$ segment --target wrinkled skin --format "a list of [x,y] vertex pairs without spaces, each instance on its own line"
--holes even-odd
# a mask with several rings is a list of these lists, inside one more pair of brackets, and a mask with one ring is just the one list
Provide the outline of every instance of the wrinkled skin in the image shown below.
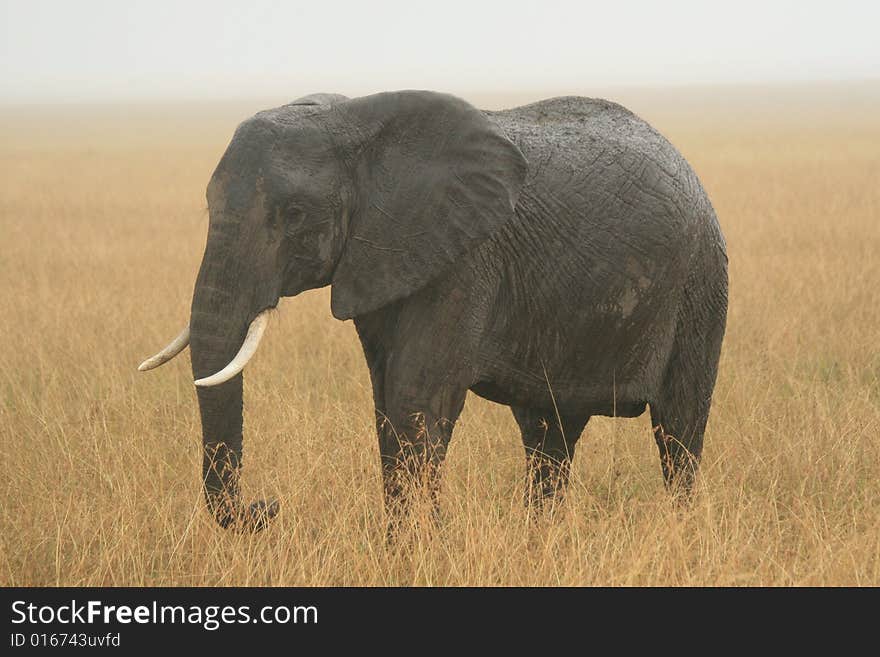
[[[193,373],[197,379],[219,371],[236,354],[251,320],[282,297],[331,284],[334,317],[354,320],[371,374],[387,506],[396,511],[405,505],[405,483],[412,476],[436,491],[439,469],[468,390],[511,408],[523,434],[533,502],[561,494],[578,439],[591,415],[638,416],[649,406],[665,482],[690,491],[699,461],[725,324],[727,297],[727,260],[724,241],[710,203],[695,174],[674,147],[648,125],[619,105],[589,98],[557,98],[502,112],[481,112],[455,97],[427,92],[397,92],[352,99],[322,93],[254,116],[239,127],[207,187],[210,224],[205,254],[194,290],[190,325]],[[204,441],[205,494],[210,510],[223,527],[259,530],[277,510],[277,503],[242,504],[239,493],[242,441],[242,375],[223,384],[198,390]]]

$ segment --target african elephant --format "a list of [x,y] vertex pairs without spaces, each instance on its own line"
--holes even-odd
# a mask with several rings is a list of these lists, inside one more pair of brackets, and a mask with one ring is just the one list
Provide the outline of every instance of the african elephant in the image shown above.
[[240,125],[206,187],[210,221],[206,246],[194,291],[188,327],[167,348],[141,365],[141,371],[166,362],[189,344],[202,422],[204,487],[208,507],[220,526],[257,531],[277,512],[278,502],[241,503],[239,489],[242,454],[242,369],[257,347],[269,312],[282,298],[331,284],[331,310],[337,320],[353,319],[370,371],[387,507],[405,506],[404,480],[417,476],[434,491],[445,452],[468,391],[511,408],[522,434],[535,501],[561,494],[578,439],[591,415],[639,416],[648,405],[666,485],[690,491],[699,461],[726,321],[728,279],[726,246],[711,204],[694,171],[668,141],[642,120],[615,102],[579,97],[555,98],[504,111],[481,111],[454,96],[425,91],[400,91],[355,98],[321,94],[257,114]]

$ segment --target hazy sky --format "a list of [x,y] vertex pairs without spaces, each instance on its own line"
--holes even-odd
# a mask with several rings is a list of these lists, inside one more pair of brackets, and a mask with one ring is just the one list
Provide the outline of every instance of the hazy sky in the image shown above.
[[754,1],[666,0],[653,2],[517,0],[482,2],[478,0],[390,1],[290,0],[133,1],[71,0],[2,0],[1,102],[119,100],[153,98],[283,96],[302,91],[337,91],[350,94],[397,88],[429,88],[453,91],[562,90],[596,86],[779,81],[789,80],[880,78],[880,1]]

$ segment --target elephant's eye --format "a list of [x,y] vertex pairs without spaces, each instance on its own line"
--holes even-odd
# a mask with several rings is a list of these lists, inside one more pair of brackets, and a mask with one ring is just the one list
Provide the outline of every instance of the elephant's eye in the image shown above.
[[297,207],[288,210],[284,219],[284,229],[286,237],[294,237],[305,231],[305,222],[307,215],[304,209]]
[[287,224],[298,223],[302,218],[305,213],[305,209],[303,205],[299,203],[284,205],[282,213],[283,218]]

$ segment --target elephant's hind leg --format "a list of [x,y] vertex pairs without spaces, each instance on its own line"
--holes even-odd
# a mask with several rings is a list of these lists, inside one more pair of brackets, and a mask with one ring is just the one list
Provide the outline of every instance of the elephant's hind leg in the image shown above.
[[526,453],[527,471],[527,484],[526,499],[529,504],[541,505],[546,500],[561,499],[570,475],[570,467],[576,445],[589,419],[589,415],[568,414],[559,416],[553,411],[545,411],[520,407],[511,407],[515,418],[520,428]]
[[667,488],[689,495],[692,490],[702,454],[703,437],[708,416],[708,404],[698,404],[695,400],[684,400],[670,396],[657,403],[651,404],[651,419],[655,440],[659,451],[662,471]]
[[709,293],[706,289],[699,295],[685,294],[685,316],[690,320],[680,326],[664,376],[662,387],[655,399],[650,402],[652,426],[659,451],[665,484],[669,488],[689,495],[692,490],[702,454],[704,434],[709,414],[717,372],[726,315],[726,292]]

